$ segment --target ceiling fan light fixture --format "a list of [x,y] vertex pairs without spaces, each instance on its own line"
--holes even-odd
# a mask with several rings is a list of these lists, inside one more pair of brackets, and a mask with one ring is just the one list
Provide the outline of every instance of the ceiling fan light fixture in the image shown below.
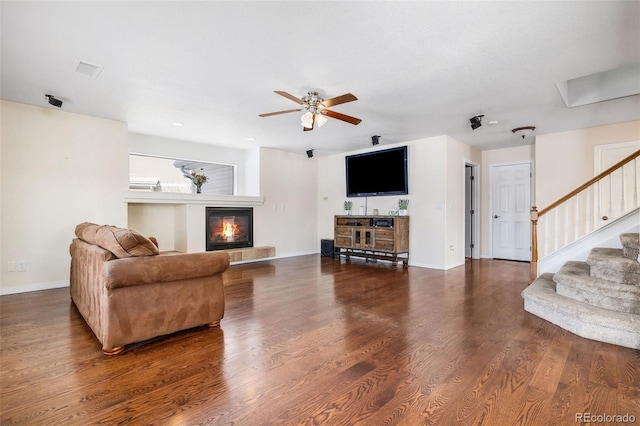
[[301,120],[301,125],[306,128],[311,128],[313,123],[313,115],[311,112],[307,111],[302,115]]
[[316,119],[315,119],[318,126],[318,127],[322,127],[328,120],[327,119],[324,115],[320,114],[316,114]]
[[524,127],[520,127],[512,129],[512,132],[517,135],[522,137],[523,140],[526,136],[527,136],[531,135],[535,129],[535,126],[522,126]]
[[348,93],[332,98],[326,100],[319,96],[318,92],[310,91],[306,95],[300,99],[286,92],[280,91],[275,91],[275,93],[297,103],[300,107],[299,108],[260,114],[259,117],[266,117],[295,112],[303,112],[303,115],[300,117],[304,132],[313,130],[317,122],[317,127],[321,127],[331,118],[339,120],[353,125],[357,125],[363,120],[328,109],[333,106],[338,105],[358,100],[353,94]]

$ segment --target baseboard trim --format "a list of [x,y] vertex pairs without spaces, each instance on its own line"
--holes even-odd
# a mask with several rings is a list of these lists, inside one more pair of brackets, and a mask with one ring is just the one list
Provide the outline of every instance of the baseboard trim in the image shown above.
[[465,261],[458,263],[446,265],[427,264],[417,263],[413,263],[409,260],[409,266],[416,267],[418,267],[430,269],[442,270],[446,271],[455,268],[465,265],[466,263]]
[[36,283],[24,285],[16,286],[0,287],[0,295],[7,295],[23,293],[37,291],[53,289],[67,287],[70,285],[69,280],[63,280],[59,281],[55,281],[42,283]]

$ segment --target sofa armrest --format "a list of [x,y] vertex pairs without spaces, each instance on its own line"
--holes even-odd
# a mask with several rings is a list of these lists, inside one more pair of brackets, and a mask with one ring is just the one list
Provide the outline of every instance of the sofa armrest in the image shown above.
[[121,287],[182,280],[216,275],[222,273],[228,269],[230,261],[229,255],[225,252],[216,252],[175,254],[116,259],[105,263],[103,270],[106,288],[113,289]]

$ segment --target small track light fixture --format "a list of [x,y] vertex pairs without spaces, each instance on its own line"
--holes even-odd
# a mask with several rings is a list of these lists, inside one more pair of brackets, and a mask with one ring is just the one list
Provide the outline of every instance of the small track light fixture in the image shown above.
[[63,105],[63,101],[59,99],[58,99],[53,95],[47,94],[44,96],[48,98],[49,105],[50,104],[59,108]]
[[481,121],[484,116],[483,114],[472,117],[470,120],[472,130],[474,130],[481,126],[482,125]]
[[371,137],[372,139],[372,145],[375,146],[379,144],[379,140],[380,136],[379,135],[375,135]]
[[314,150],[312,149],[308,150],[306,152],[308,158],[312,158],[314,155]]

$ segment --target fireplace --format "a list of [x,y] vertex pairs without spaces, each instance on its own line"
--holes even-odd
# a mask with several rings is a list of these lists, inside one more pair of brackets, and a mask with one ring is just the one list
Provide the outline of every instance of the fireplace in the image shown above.
[[210,251],[236,248],[253,247],[253,208],[238,208],[206,207],[206,250]]

